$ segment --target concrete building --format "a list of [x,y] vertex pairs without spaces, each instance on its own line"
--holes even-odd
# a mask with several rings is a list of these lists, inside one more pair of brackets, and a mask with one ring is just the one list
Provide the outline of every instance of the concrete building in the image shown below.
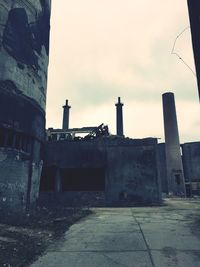
[[188,196],[199,195],[200,195],[200,142],[192,142],[190,143],[186,143],[181,146],[182,148],[183,156],[183,163],[185,179],[186,184],[187,194]]
[[162,95],[163,103],[163,109],[165,140],[166,168],[168,184],[168,190],[170,195],[183,196],[185,195],[185,185],[183,167],[181,155],[179,137],[175,105],[174,94],[169,92]]
[[48,141],[46,145],[44,166],[41,181],[41,193],[40,197],[49,202],[49,197],[55,201],[54,197],[69,204],[69,203],[77,201],[78,204],[83,203],[85,198],[87,204],[94,204],[96,200],[96,196],[101,198],[101,202],[107,205],[144,204],[157,204],[161,202],[160,187],[160,182],[158,173],[157,158],[157,140],[152,138],[137,140],[128,139],[110,136],[103,136],[92,140],[72,140]]
[[[158,170],[157,139],[153,138],[139,139],[132,139],[117,135],[110,135],[108,128],[102,124],[97,127],[88,127],[68,129],[53,129],[51,128],[47,130],[47,140],[45,148],[44,166],[41,179],[40,201],[51,203],[58,201],[69,204],[71,203],[79,205],[83,203],[89,205],[114,205],[159,204],[161,201],[161,192],[159,172]],[[120,110],[120,122],[124,120]],[[84,133],[84,137],[77,136]],[[120,106],[121,107],[120,99],[118,99]]]
[[45,111],[46,95],[49,46],[49,35],[50,11],[51,5],[50,0],[4,0],[0,2],[0,206],[1,210],[23,211],[30,208],[34,204],[39,192],[39,185],[42,166],[42,158],[41,154],[44,141],[45,131]]
[[[70,129],[69,124],[69,117],[70,107],[67,100],[63,108],[63,121],[61,129],[48,129],[45,136],[45,113],[47,78],[51,0],[1,0],[0,5],[0,210],[23,211],[30,209],[38,199],[40,186],[40,198],[46,200],[50,197],[54,201],[55,197],[62,201],[70,201],[87,199],[88,203],[95,201],[99,198],[101,203],[109,205],[157,204],[161,202],[161,183],[163,192],[179,196],[185,196],[185,189],[184,172],[186,179],[186,185],[191,194],[199,194],[200,167],[199,160],[199,142],[182,144],[183,162],[181,156],[174,98],[172,93],[163,94],[163,102],[165,133],[165,144],[157,144],[157,138],[136,139],[124,138],[123,119],[123,105],[119,97],[116,106],[116,136],[109,135],[108,127],[104,125]],[[197,73],[198,85],[200,84],[200,56],[199,13],[200,7],[196,0],[188,0],[193,46]]]
[[[200,142],[191,142],[189,143],[185,143],[180,145],[180,149],[182,152],[182,159],[183,167],[185,182],[186,193],[187,197],[199,196],[200,194]],[[166,144],[162,143],[158,145],[159,167],[160,174],[161,180],[162,194],[163,192],[165,196],[169,193],[168,187],[168,183],[166,165],[166,160],[165,145]]]
[[[124,138],[124,136],[116,135],[110,135],[108,128],[102,124],[97,127],[91,127],[60,129],[55,129],[51,128],[47,130],[44,162],[44,166],[42,174],[40,190],[40,201],[53,203],[57,202],[80,205],[80,203],[90,205],[118,205],[157,204],[161,202],[161,188],[164,197],[168,195],[179,196],[185,196],[185,186],[187,189],[187,196],[191,196],[199,193],[200,170],[199,151],[199,142],[184,144],[180,146],[174,98],[173,93],[165,93],[163,97],[164,116],[166,143],[157,144],[157,139],[153,138],[139,139]],[[123,121],[123,114],[121,111],[120,121]],[[120,97],[116,105],[121,104]],[[118,112],[116,112],[116,119],[118,116]],[[63,118],[66,116],[64,111]],[[118,124],[117,118],[115,123]]]

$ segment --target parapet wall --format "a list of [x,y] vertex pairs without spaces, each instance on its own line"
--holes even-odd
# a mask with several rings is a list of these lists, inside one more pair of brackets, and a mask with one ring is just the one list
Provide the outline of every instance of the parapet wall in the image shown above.
[[[42,180],[43,187],[41,187],[44,191],[40,191],[42,198],[45,191],[46,196],[50,195],[52,201],[53,191],[55,194],[55,199],[66,199],[65,204],[70,203],[69,199],[73,196],[77,196],[79,188],[82,188],[84,192],[92,188],[95,190],[102,190],[105,194],[105,203],[108,205],[144,205],[159,204],[161,201],[160,179],[158,167],[157,147],[157,143],[156,139],[148,139],[134,140],[122,138],[108,138],[96,139],[98,140],[82,141],[51,141],[46,144],[44,164]],[[77,185],[72,187],[73,179],[82,185]],[[51,184],[51,188],[45,190],[45,183],[47,187]],[[74,194],[70,191],[76,187]],[[88,188],[84,183],[88,183]],[[81,198],[79,200],[81,205]]]

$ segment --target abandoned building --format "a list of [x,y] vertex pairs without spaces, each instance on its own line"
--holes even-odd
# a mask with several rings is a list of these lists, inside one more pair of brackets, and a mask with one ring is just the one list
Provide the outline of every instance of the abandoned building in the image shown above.
[[[44,157],[44,165],[41,179],[40,196],[40,200],[44,201],[53,202],[56,200],[61,202],[77,204],[83,203],[93,205],[118,205],[141,204],[159,204],[161,200],[160,182],[157,161],[157,138],[135,139],[125,138],[123,130],[123,117],[122,104],[119,97],[116,106],[116,131],[117,135],[110,135],[108,128],[102,124],[97,127],[69,128],[69,111],[68,100],[63,108],[63,129],[53,129],[51,128],[47,130],[47,138]],[[86,134],[82,138],[81,134]]]
[[[67,100],[63,108],[63,120],[62,129],[48,129],[45,134],[45,112],[48,62],[49,52],[49,37],[51,0],[26,1],[22,0],[2,0],[0,4],[0,111],[0,210],[24,211],[29,209],[35,205],[37,201],[52,203],[58,202],[68,204],[114,205],[161,204],[161,191],[167,195],[186,196],[200,195],[200,142],[180,144],[174,97],[173,93],[164,93],[163,102],[165,137],[165,143],[159,145],[156,138],[133,139],[125,137],[123,121],[123,105],[119,96],[116,106],[116,135],[110,135],[108,126],[104,125],[79,128],[69,128],[69,121],[70,107]],[[196,1],[188,0],[194,51],[198,82],[199,84],[199,54],[200,40],[198,19],[199,15],[199,5]]]
[[[185,143],[180,145],[180,152],[182,160],[183,168],[184,181],[186,194],[187,197],[198,196],[200,196],[200,142],[188,142],[190,143]],[[161,184],[162,192],[166,195],[170,194],[171,196],[173,192],[169,190],[168,185],[167,171],[166,162],[165,143],[161,143],[159,144],[158,145],[158,149],[160,169]],[[180,182],[179,177],[174,176],[181,171],[177,172],[178,171],[174,169],[171,173],[172,177],[174,177],[174,181]]]
[[119,97],[116,106],[116,135],[110,135],[107,126],[101,125],[97,127],[69,128],[69,112],[68,99],[63,111],[63,129],[57,129],[49,128],[46,133],[46,141],[44,161],[44,166],[41,179],[40,194],[40,199],[43,201],[53,202],[57,201],[67,203],[80,204],[80,201],[92,205],[104,205],[153,204],[160,203],[161,199],[161,192],[171,196],[191,196],[200,194],[200,142],[187,143],[180,146],[174,94],[170,92],[163,94],[163,108],[165,135],[166,143],[158,144],[156,138],[136,139],[125,138],[123,130],[123,113],[122,109],[123,105]]
[[0,205],[1,209],[24,210],[35,203],[38,197],[41,171],[42,167],[41,148],[44,142],[45,132],[45,115],[47,74],[49,47],[50,2],[49,0],[45,1],[24,1],[4,0],[0,2],[0,109]]

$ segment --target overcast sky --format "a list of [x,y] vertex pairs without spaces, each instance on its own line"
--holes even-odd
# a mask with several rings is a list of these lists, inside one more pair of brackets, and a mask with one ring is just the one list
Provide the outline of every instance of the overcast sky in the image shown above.
[[[119,95],[124,105],[124,131],[126,136],[134,138],[157,137],[164,141],[163,119],[162,112],[162,93],[170,91],[175,93],[179,132],[181,142],[199,141],[200,125],[200,108],[197,91],[196,78],[190,69],[175,55],[170,54],[176,38],[189,24],[186,0],[58,0],[52,0],[50,57],[47,102],[47,127],[61,128],[62,122],[62,108],[67,98],[72,107],[70,111],[70,127],[97,126],[103,123],[108,124],[111,133],[115,134],[115,104]],[[190,67],[194,70],[193,56],[191,44],[190,29],[188,29],[177,39],[175,50]]]

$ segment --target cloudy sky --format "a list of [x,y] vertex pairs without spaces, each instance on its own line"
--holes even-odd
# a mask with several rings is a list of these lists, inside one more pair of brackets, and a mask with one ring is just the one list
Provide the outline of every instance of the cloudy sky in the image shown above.
[[[181,142],[195,141],[199,140],[200,126],[200,107],[198,99],[196,80],[195,76],[189,68],[175,55],[171,54],[175,39],[189,24],[186,0],[71,0],[52,0],[50,59],[47,102],[47,127],[60,128],[62,123],[62,108],[67,98],[72,107],[70,111],[70,127],[96,126],[102,123],[108,124],[111,133],[115,134],[115,104],[118,96],[121,96],[124,107],[124,127],[125,135],[132,138],[157,137],[164,141],[162,109],[162,93],[169,91],[174,92],[176,99],[177,114],[179,125],[179,131]],[[190,29],[187,29],[177,40],[174,51],[194,70],[193,56],[191,44]]]

